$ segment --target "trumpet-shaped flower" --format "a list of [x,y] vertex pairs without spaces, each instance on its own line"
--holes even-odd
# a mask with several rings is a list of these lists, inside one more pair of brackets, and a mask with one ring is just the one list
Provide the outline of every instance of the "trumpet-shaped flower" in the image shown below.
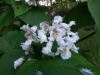
[[66,35],[66,30],[63,28],[58,27],[57,29],[56,27],[56,32],[59,32],[59,36],[64,37],[62,36]]
[[60,22],[64,21],[62,20],[64,19],[60,16],[58,15],[54,17],[54,20],[58,20]]
[[74,45],[74,43],[67,41],[66,44],[67,47],[73,51],[77,53],[78,53],[79,48]]
[[41,45],[43,42],[47,42],[47,38],[45,34],[40,30],[38,30],[38,37],[40,40]]
[[54,38],[53,33],[55,32],[51,31],[48,33],[50,33],[50,37],[48,37],[49,41],[54,41]]
[[46,20],[45,22],[40,23],[40,27],[43,33],[46,34],[49,29],[49,24]]
[[14,67],[15,69],[20,66],[23,62],[24,61],[24,57],[22,57],[20,58],[15,61],[14,62]]
[[29,28],[28,23],[27,25],[23,25],[20,29],[24,30],[25,32],[26,30],[25,37],[29,40],[31,40],[37,43],[40,41],[38,39],[35,32],[37,29],[37,27],[36,26]]
[[70,29],[70,25],[69,25],[65,23],[60,23],[60,27],[61,27],[67,30],[68,31],[72,30]]
[[71,53],[68,48],[68,47],[63,48],[65,47],[59,47],[58,49],[57,47],[57,52],[54,54],[57,55],[61,54],[62,59],[66,60],[67,59],[71,58]]
[[49,41],[46,45],[46,47],[43,47],[42,52],[43,53],[50,56],[54,56],[54,54],[55,53],[51,52],[51,47],[52,49],[53,42]]
[[56,41],[59,46],[61,47],[65,47],[66,45],[66,44],[62,37],[61,36],[57,36],[59,37],[56,37]]
[[75,21],[70,21],[69,25],[68,23],[69,26],[76,25]]
[[95,75],[92,71],[86,68],[82,68],[80,71],[85,75]]
[[[75,33],[70,31],[66,33],[68,34],[66,35],[70,36],[71,34],[71,37],[70,38],[74,40],[72,42],[74,43],[79,40],[78,32]],[[70,40],[70,42],[71,42],[71,41]]]
[[37,26],[33,26],[30,28],[34,30],[34,31],[35,33],[38,27]]
[[21,46],[24,51],[25,49],[25,53],[26,55],[30,52],[31,48],[31,44],[30,40],[28,44],[28,41],[24,42],[26,43],[21,43]]

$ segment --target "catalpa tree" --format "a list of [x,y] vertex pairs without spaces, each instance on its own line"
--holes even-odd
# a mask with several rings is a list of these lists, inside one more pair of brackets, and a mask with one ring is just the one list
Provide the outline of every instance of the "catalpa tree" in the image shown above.
[[[99,14],[99,8],[100,10],[99,0],[88,0],[84,2],[77,2],[77,0],[2,0],[0,3],[4,5],[0,6],[1,13],[0,20],[0,34],[1,32],[0,39],[0,75],[99,75],[100,73],[100,65],[99,67],[100,60],[99,55],[100,57],[99,50],[98,48],[98,62],[93,63],[95,64],[89,62],[80,52],[81,48],[76,46],[76,44],[85,39],[80,39],[79,35],[77,30],[83,27],[87,26],[96,25],[96,31],[94,31],[94,33],[96,32],[97,42],[98,40],[98,47],[99,45],[99,21],[100,23]],[[70,3],[74,3],[73,5],[69,5]]]

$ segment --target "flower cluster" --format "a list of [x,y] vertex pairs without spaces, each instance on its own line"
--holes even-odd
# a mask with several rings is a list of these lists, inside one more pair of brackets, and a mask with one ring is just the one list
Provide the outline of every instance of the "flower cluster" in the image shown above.
[[[23,25],[20,29],[24,30],[25,32],[26,30],[25,37],[28,39],[23,43],[21,43],[21,46],[24,51],[25,49],[25,54],[28,54],[31,50],[32,52],[32,50],[31,46],[32,42],[39,43],[39,41],[42,45],[43,42],[47,42],[46,47],[43,47],[42,49],[42,53],[49,56],[56,56],[60,54],[62,58],[63,59],[65,60],[70,58],[71,57],[71,53],[70,50],[74,51],[74,52],[78,53],[78,49],[80,48],[76,47],[74,43],[79,39],[78,32],[74,33],[75,32],[72,32],[70,27],[73,25],[75,25],[75,23],[76,22],[72,21],[68,24],[62,22],[63,20],[64,19],[60,16],[55,16],[53,22],[52,20],[52,25],[50,25],[47,21],[40,23],[40,29],[37,29],[37,26],[29,27],[28,23],[27,25]],[[57,51],[56,53],[52,52],[52,46],[54,41],[56,41],[59,47],[57,47]],[[50,35],[48,38],[46,35],[48,32]]]
[[[62,22],[63,20],[64,19],[60,16],[55,16],[52,22],[52,25],[49,24],[49,22],[45,21],[41,23],[40,24],[40,28],[39,30],[37,26],[35,26],[29,27],[28,23],[27,25],[23,25],[20,29],[24,30],[25,31],[27,32],[24,34],[27,39],[25,42],[21,43],[21,46],[24,51],[25,51],[25,55],[29,54],[29,52],[33,52],[32,46],[32,42],[38,43],[42,43],[41,44],[45,42],[47,42],[46,46],[42,48],[42,53],[49,56],[54,56],[52,57],[59,55],[61,55],[61,58],[65,60],[71,58],[71,53],[70,49],[71,50],[77,53],[78,53],[78,50],[79,48],[75,46],[75,42],[79,39],[78,32],[74,33],[75,32],[72,32],[70,27],[73,25],[75,25],[75,23],[76,22],[72,21],[68,24]],[[15,61],[14,62],[14,67],[15,69],[21,65],[24,60],[24,57],[22,57],[20,58]],[[58,44],[57,51],[55,54],[52,50],[52,47],[54,42],[56,42]],[[51,36],[47,37],[47,35],[48,34]],[[28,61],[30,60],[29,58]]]

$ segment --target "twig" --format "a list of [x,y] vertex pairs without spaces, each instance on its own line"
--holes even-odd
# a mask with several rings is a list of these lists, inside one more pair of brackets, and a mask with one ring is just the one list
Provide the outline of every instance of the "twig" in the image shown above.
[[94,32],[86,36],[79,40],[74,44],[76,44],[90,37],[95,34],[95,30]]

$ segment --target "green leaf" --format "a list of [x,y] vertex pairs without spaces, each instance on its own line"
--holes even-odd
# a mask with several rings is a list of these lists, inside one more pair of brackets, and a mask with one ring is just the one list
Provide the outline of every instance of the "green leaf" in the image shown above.
[[93,25],[95,24],[95,23],[88,9],[87,2],[83,2],[74,7],[70,10],[69,10],[64,19],[64,22],[69,23],[71,21],[75,21],[76,23],[76,25],[74,26],[72,26],[72,30],[75,31],[82,27]]
[[11,1],[7,0],[6,1],[6,2],[12,5],[15,15],[16,16],[17,16],[21,15],[25,13],[30,9],[29,5],[22,1],[18,2],[14,0],[9,0]]
[[15,70],[13,64],[14,66],[14,61],[23,56],[21,55],[24,55],[24,51],[22,50],[12,50],[14,51],[9,50],[11,51],[3,55],[0,59],[0,75],[15,75],[15,72],[18,70]]
[[18,25],[12,24],[14,25],[10,25],[6,27],[3,31],[3,36],[7,34],[8,32],[18,30],[19,32],[20,28]]
[[99,19],[100,15],[100,3],[99,5],[100,0],[88,0],[87,3],[88,1],[88,5],[89,11],[90,11],[92,16],[96,23],[97,28],[100,34],[100,17]]
[[99,60],[99,64],[100,62],[100,3],[99,5],[100,0],[88,0],[87,3],[88,1],[88,5],[89,11],[90,11],[92,16],[96,23],[97,29],[97,34],[96,32],[97,39],[99,50],[98,49],[99,58],[98,56]]
[[44,74],[42,75],[83,75],[80,71],[80,69],[85,68],[92,70],[94,72],[95,72],[96,75],[99,75],[100,74],[99,70],[100,68],[98,68],[94,66],[91,64],[81,56],[80,55],[73,52],[72,51],[72,56],[73,54],[72,58],[71,58],[67,60],[63,60],[60,58],[56,57],[52,57],[45,59],[38,60],[36,59],[31,60],[22,65],[20,69],[19,68],[15,75],[29,75],[33,74],[38,71],[40,71]]
[[100,34],[98,30],[96,30],[96,39],[97,41],[96,42],[99,49],[98,50],[98,61],[100,65]]
[[15,16],[18,16],[23,14],[27,12],[30,8],[27,4],[23,2],[24,3],[20,2],[16,3],[18,2],[14,2],[12,5],[12,6],[14,10]]
[[9,51],[13,49],[11,47],[6,40],[2,37],[0,37],[0,53],[10,52]]
[[8,10],[4,12],[0,17],[0,30],[1,30],[3,26],[7,26],[14,21],[14,14],[13,10]]
[[18,17],[20,18],[20,19],[26,23],[28,23],[32,25],[36,25],[41,23],[40,22],[46,21],[50,21],[50,17],[47,15],[45,15],[46,10],[48,13],[49,9],[46,7],[35,7],[26,13]]
[[20,31],[12,31],[8,33],[6,33],[8,34],[2,37],[0,37],[0,53],[3,53],[8,52],[13,49],[17,49],[22,48],[20,46],[22,41],[23,43],[25,40],[24,36],[24,32]]
[[5,3],[11,4],[13,0],[4,0],[7,2]]

